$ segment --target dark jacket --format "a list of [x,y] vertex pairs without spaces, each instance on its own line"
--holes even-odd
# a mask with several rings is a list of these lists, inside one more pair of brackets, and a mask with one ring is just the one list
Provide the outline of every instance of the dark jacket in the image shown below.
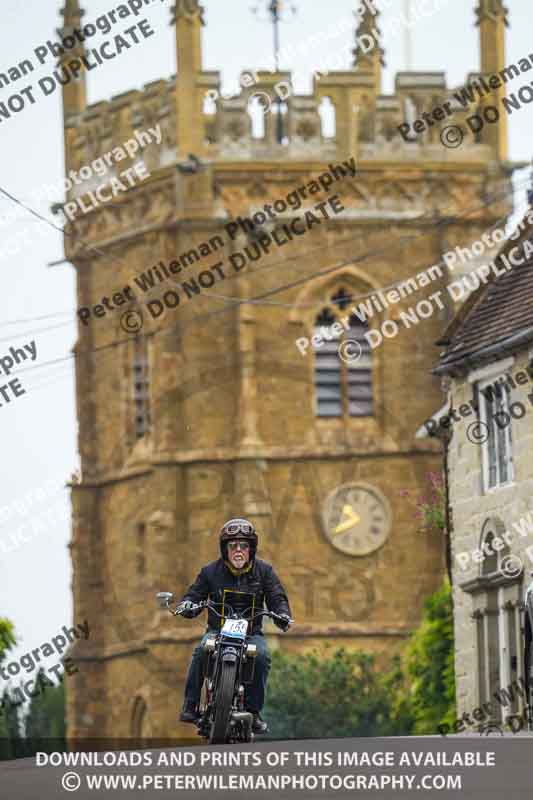
[[[235,576],[220,557],[202,568],[193,584],[191,585],[182,599],[197,602],[209,599],[219,604],[216,609],[222,614],[229,603],[240,614],[253,605],[255,613],[263,609],[265,603],[268,610],[280,614],[285,613],[292,617],[286,592],[272,566],[263,560],[254,559],[252,567],[248,572]],[[222,621],[210,608],[208,613],[207,630],[220,630]],[[251,634],[262,633],[262,617],[258,617],[254,622]],[[250,619],[251,611],[244,615]],[[200,611],[190,615],[196,616]]]

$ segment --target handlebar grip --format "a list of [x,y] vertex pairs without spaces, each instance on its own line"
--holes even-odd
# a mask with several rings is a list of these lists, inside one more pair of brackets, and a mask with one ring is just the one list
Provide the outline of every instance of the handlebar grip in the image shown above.
[[[192,601],[181,601],[177,606],[174,612],[174,615],[183,615],[187,612],[195,611],[202,608],[206,604],[202,603],[197,604]],[[189,604],[186,607],[185,604]]]

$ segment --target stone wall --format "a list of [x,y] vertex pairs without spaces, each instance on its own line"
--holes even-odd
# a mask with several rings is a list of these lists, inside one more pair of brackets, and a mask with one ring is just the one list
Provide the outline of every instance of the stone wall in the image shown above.
[[[511,402],[522,402],[527,411],[523,419],[512,419],[511,425],[514,478],[512,484],[484,492],[482,481],[482,448],[467,439],[468,426],[473,424],[475,417],[468,417],[454,424],[449,453],[450,499],[453,516],[452,555],[453,559],[457,701],[458,716],[479,706],[479,686],[474,613],[476,606],[475,598],[463,588],[480,576],[482,564],[471,559],[461,568],[457,554],[471,553],[481,546],[482,529],[487,520],[495,517],[502,522],[502,530],[514,532],[509,551],[520,558],[524,566],[522,578],[517,587],[518,596],[523,601],[523,591],[530,581],[529,575],[533,567],[532,558],[533,550],[527,551],[533,544],[533,526],[529,536],[521,536],[512,526],[532,512],[533,470],[531,451],[533,444],[533,406],[527,396],[533,389],[533,382],[529,381],[512,391]],[[465,380],[454,379],[449,393],[455,408],[472,400],[472,385]],[[526,350],[514,354],[514,362],[505,373],[514,376],[528,365],[530,359]]]

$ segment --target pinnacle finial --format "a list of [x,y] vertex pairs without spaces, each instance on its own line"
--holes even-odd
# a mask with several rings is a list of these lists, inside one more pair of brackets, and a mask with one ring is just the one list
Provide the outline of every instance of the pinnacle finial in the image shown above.
[[205,22],[204,18],[205,10],[198,0],[177,0],[171,8],[172,22],[175,23],[183,18],[188,18],[191,22],[195,16],[199,16],[201,24],[205,26]]
[[508,26],[508,9],[504,4],[503,0],[479,0],[478,5],[475,12],[477,19],[476,25],[479,25],[482,20],[488,18],[494,20],[502,16],[506,26]]
[[64,18],[66,26],[67,25],[78,23],[85,14],[84,10],[80,8],[79,0],[65,0],[65,5],[61,13]]
[[356,46],[353,50],[354,58],[354,65],[360,69],[372,69],[376,61],[385,67],[384,51],[381,45],[381,32],[377,26],[377,22],[379,14],[378,10],[372,2],[366,4],[363,13],[353,12],[358,22],[355,39]]

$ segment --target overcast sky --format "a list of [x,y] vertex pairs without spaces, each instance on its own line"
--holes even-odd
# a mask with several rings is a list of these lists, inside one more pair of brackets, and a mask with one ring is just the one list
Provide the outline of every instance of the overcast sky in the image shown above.
[[[2,479],[0,486],[0,613],[14,621],[19,642],[18,655],[47,641],[71,621],[70,568],[67,546],[70,536],[68,491],[61,488],[78,466],[72,348],[75,341],[75,271],[69,264],[47,267],[63,257],[62,236],[34,218],[0,225],[0,267],[3,277],[0,299],[0,359],[10,348],[36,342],[36,364],[58,362],[18,375],[26,393],[0,408]],[[63,177],[63,134],[61,99],[58,92],[31,105],[9,120],[0,122],[0,186],[23,201],[44,184],[56,183]],[[263,9],[258,18],[250,12],[254,0],[205,0],[207,26],[204,30],[204,69],[221,71],[226,88],[235,82],[242,68],[272,68],[272,32]],[[415,26],[411,33],[413,70],[445,70],[449,87],[460,84],[479,64],[478,30],[474,26],[474,0],[439,0],[441,10]],[[88,74],[90,104],[177,72],[173,29],[169,25],[170,0],[165,0],[145,12],[157,34]],[[60,23],[60,0],[2,0],[0,73],[32,55],[34,48],[53,38]],[[327,5],[313,0],[299,0],[297,15],[281,26],[282,45],[295,44],[348,17],[357,4],[349,0],[328,0]],[[531,0],[507,0],[511,25],[507,33],[507,63],[515,62],[531,52]],[[532,108],[526,107],[510,117],[510,159],[531,160]],[[405,47],[402,35],[386,42],[385,93],[392,91],[395,71],[405,69]],[[297,92],[311,89],[311,70],[319,64],[310,56],[282,62],[282,69],[292,69]],[[85,0],[86,22],[120,5],[112,0]],[[24,247],[15,255],[6,255],[1,244],[17,235],[24,239]],[[22,81],[0,90],[0,103],[26,84]],[[26,82],[34,83],[54,68],[51,59]],[[32,539],[13,549],[12,535],[23,525],[22,535]],[[0,216],[12,211],[13,203],[0,196]],[[334,40],[336,49],[349,43],[348,31]],[[32,537],[28,521],[40,523],[40,531]],[[128,19],[111,33],[130,26]],[[399,11],[403,8],[403,0],[394,0]],[[516,86],[528,83],[529,72]],[[384,22],[393,15],[385,11]],[[0,386],[6,377],[0,373]]]

